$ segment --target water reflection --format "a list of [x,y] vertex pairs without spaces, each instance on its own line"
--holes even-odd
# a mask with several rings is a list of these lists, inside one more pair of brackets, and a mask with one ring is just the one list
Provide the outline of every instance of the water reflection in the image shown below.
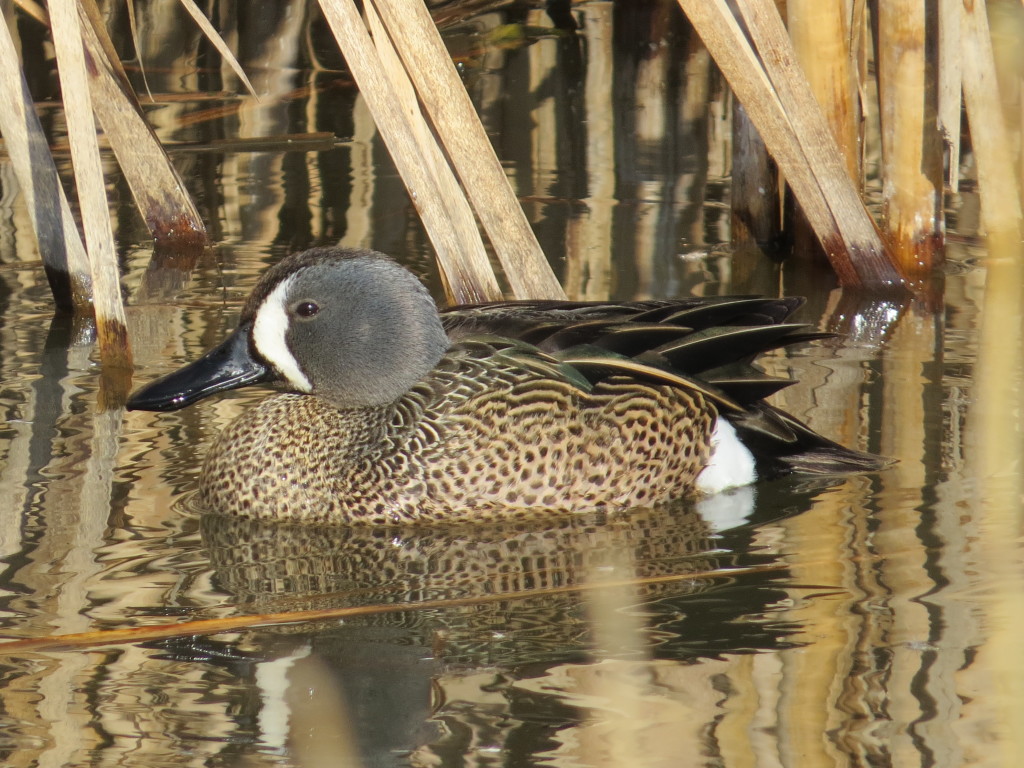
[[[787,593],[770,585],[784,576],[769,551],[749,553],[756,525],[716,535],[693,507],[612,515],[564,516],[556,519],[476,526],[378,530],[269,524],[210,515],[201,520],[202,541],[211,561],[213,584],[231,595],[246,613],[405,602],[403,612],[247,633],[234,643],[165,644],[179,657],[237,667],[239,655],[251,666],[248,678],[261,692],[263,712],[273,700],[292,701],[308,666],[316,669],[309,700],[338,700],[365,765],[399,764],[395,755],[414,750],[420,759],[495,753],[526,760],[544,755],[555,736],[570,743],[581,714],[586,722],[622,705],[621,696],[674,700],[690,682],[679,661],[792,646],[793,625],[766,615]],[[628,648],[607,640],[617,634],[601,628],[635,623],[640,633],[627,639]],[[813,499],[809,490],[790,487],[784,491],[790,513]],[[312,739],[303,723],[289,724],[293,741]],[[409,605],[444,598],[452,605],[409,610]],[[579,594],[573,587],[602,586]],[[668,725],[672,708],[658,716]],[[620,668],[628,670],[626,680],[617,680]],[[301,721],[302,711],[283,713]],[[286,688],[264,688],[265,680]]]
[[[731,558],[731,549],[723,549],[724,534],[714,534],[696,510],[686,507],[615,514],[560,515],[519,522],[413,528],[375,528],[332,526],[283,525],[212,515],[202,517],[200,528],[213,571],[214,584],[232,595],[242,610],[257,612],[382,603],[399,603],[505,595],[550,607],[579,601],[573,589],[626,558],[630,566],[619,578],[639,582],[639,596],[654,599],[663,594],[693,594],[705,590],[707,574],[721,566],[720,558]],[[498,627],[506,618],[500,601],[488,600],[470,608],[443,631],[452,656],[462,656],[462,647],[471,647],[477,629],[462,626],[463,620]],[[531,654],[556,653],[573,647],[583,626],[561,626],[555,622],[537,637]],[[530,633],[515,638],[520,653]],[[739,541],[740,533],[734,530],[727,537]],[[685,575],[699,574],[692,583]]]

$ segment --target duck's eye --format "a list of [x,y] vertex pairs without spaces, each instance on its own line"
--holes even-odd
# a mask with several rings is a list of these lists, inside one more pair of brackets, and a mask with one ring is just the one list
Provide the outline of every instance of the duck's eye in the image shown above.
[[318,313],[320,309],[319,305],[311,301],[303,301],[296,306],[295,311],[297,315],[303,318],[308,318],[312,317]]

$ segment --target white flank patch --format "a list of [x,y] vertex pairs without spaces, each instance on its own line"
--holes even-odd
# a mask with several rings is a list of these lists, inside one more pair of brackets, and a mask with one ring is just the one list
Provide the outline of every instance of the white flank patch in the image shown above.
[[714,494],[728,488],[750,484],[757,479],[755,461],[752,453],[741,443],[734,428],[725,418],[719,417],[711,437],[711,454],[708,464],[697,478],[697,488],[705,494]]
[[253,328],[253,342],[260,355],[269,363],[296,389],[303,392],[310,392],[312,388],[308,379],[302,371],[287,345],[286,336],[289,320],[285,304],[286,296],[293,277],[289,277],[278,285],[268,296],[258,310]]

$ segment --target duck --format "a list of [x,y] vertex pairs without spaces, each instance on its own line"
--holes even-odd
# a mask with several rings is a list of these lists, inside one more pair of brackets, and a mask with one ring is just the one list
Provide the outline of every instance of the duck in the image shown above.
[[701,297],[615,302],[521,300],[459,305],[440,310],[422,281],[390,257],[370,250],[320,247],[289,255],[262,274],[244,304],[236,329],[202,357],[136,391],[127,402],[128,410],[175,411],[222,391],[267,384],[278,391],[248,408],[213,439],[200,472],[198,498],[204,510],[256,520],[377,525],[506,519],[528,515],[648,507],[712,494],[791,473],[832,475],[879,470],[886,460],[830,441],[765,399],[795,381],[766,374],[753,360],[765,351],[830,336],[788,319],[804,302],[797,297]]

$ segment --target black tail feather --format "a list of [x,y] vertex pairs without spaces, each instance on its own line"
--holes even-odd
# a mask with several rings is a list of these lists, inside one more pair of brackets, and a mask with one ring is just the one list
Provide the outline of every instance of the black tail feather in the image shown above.
[[798,419],[773,406],[763,403],[755,403],[744,413],[725,415],[735,428],[740,440],[750,449],[758,463],[758,476],[771,477],[794,473],[829,475],[877,471],[893,463],[892,459],[848,448],[823,437]]

